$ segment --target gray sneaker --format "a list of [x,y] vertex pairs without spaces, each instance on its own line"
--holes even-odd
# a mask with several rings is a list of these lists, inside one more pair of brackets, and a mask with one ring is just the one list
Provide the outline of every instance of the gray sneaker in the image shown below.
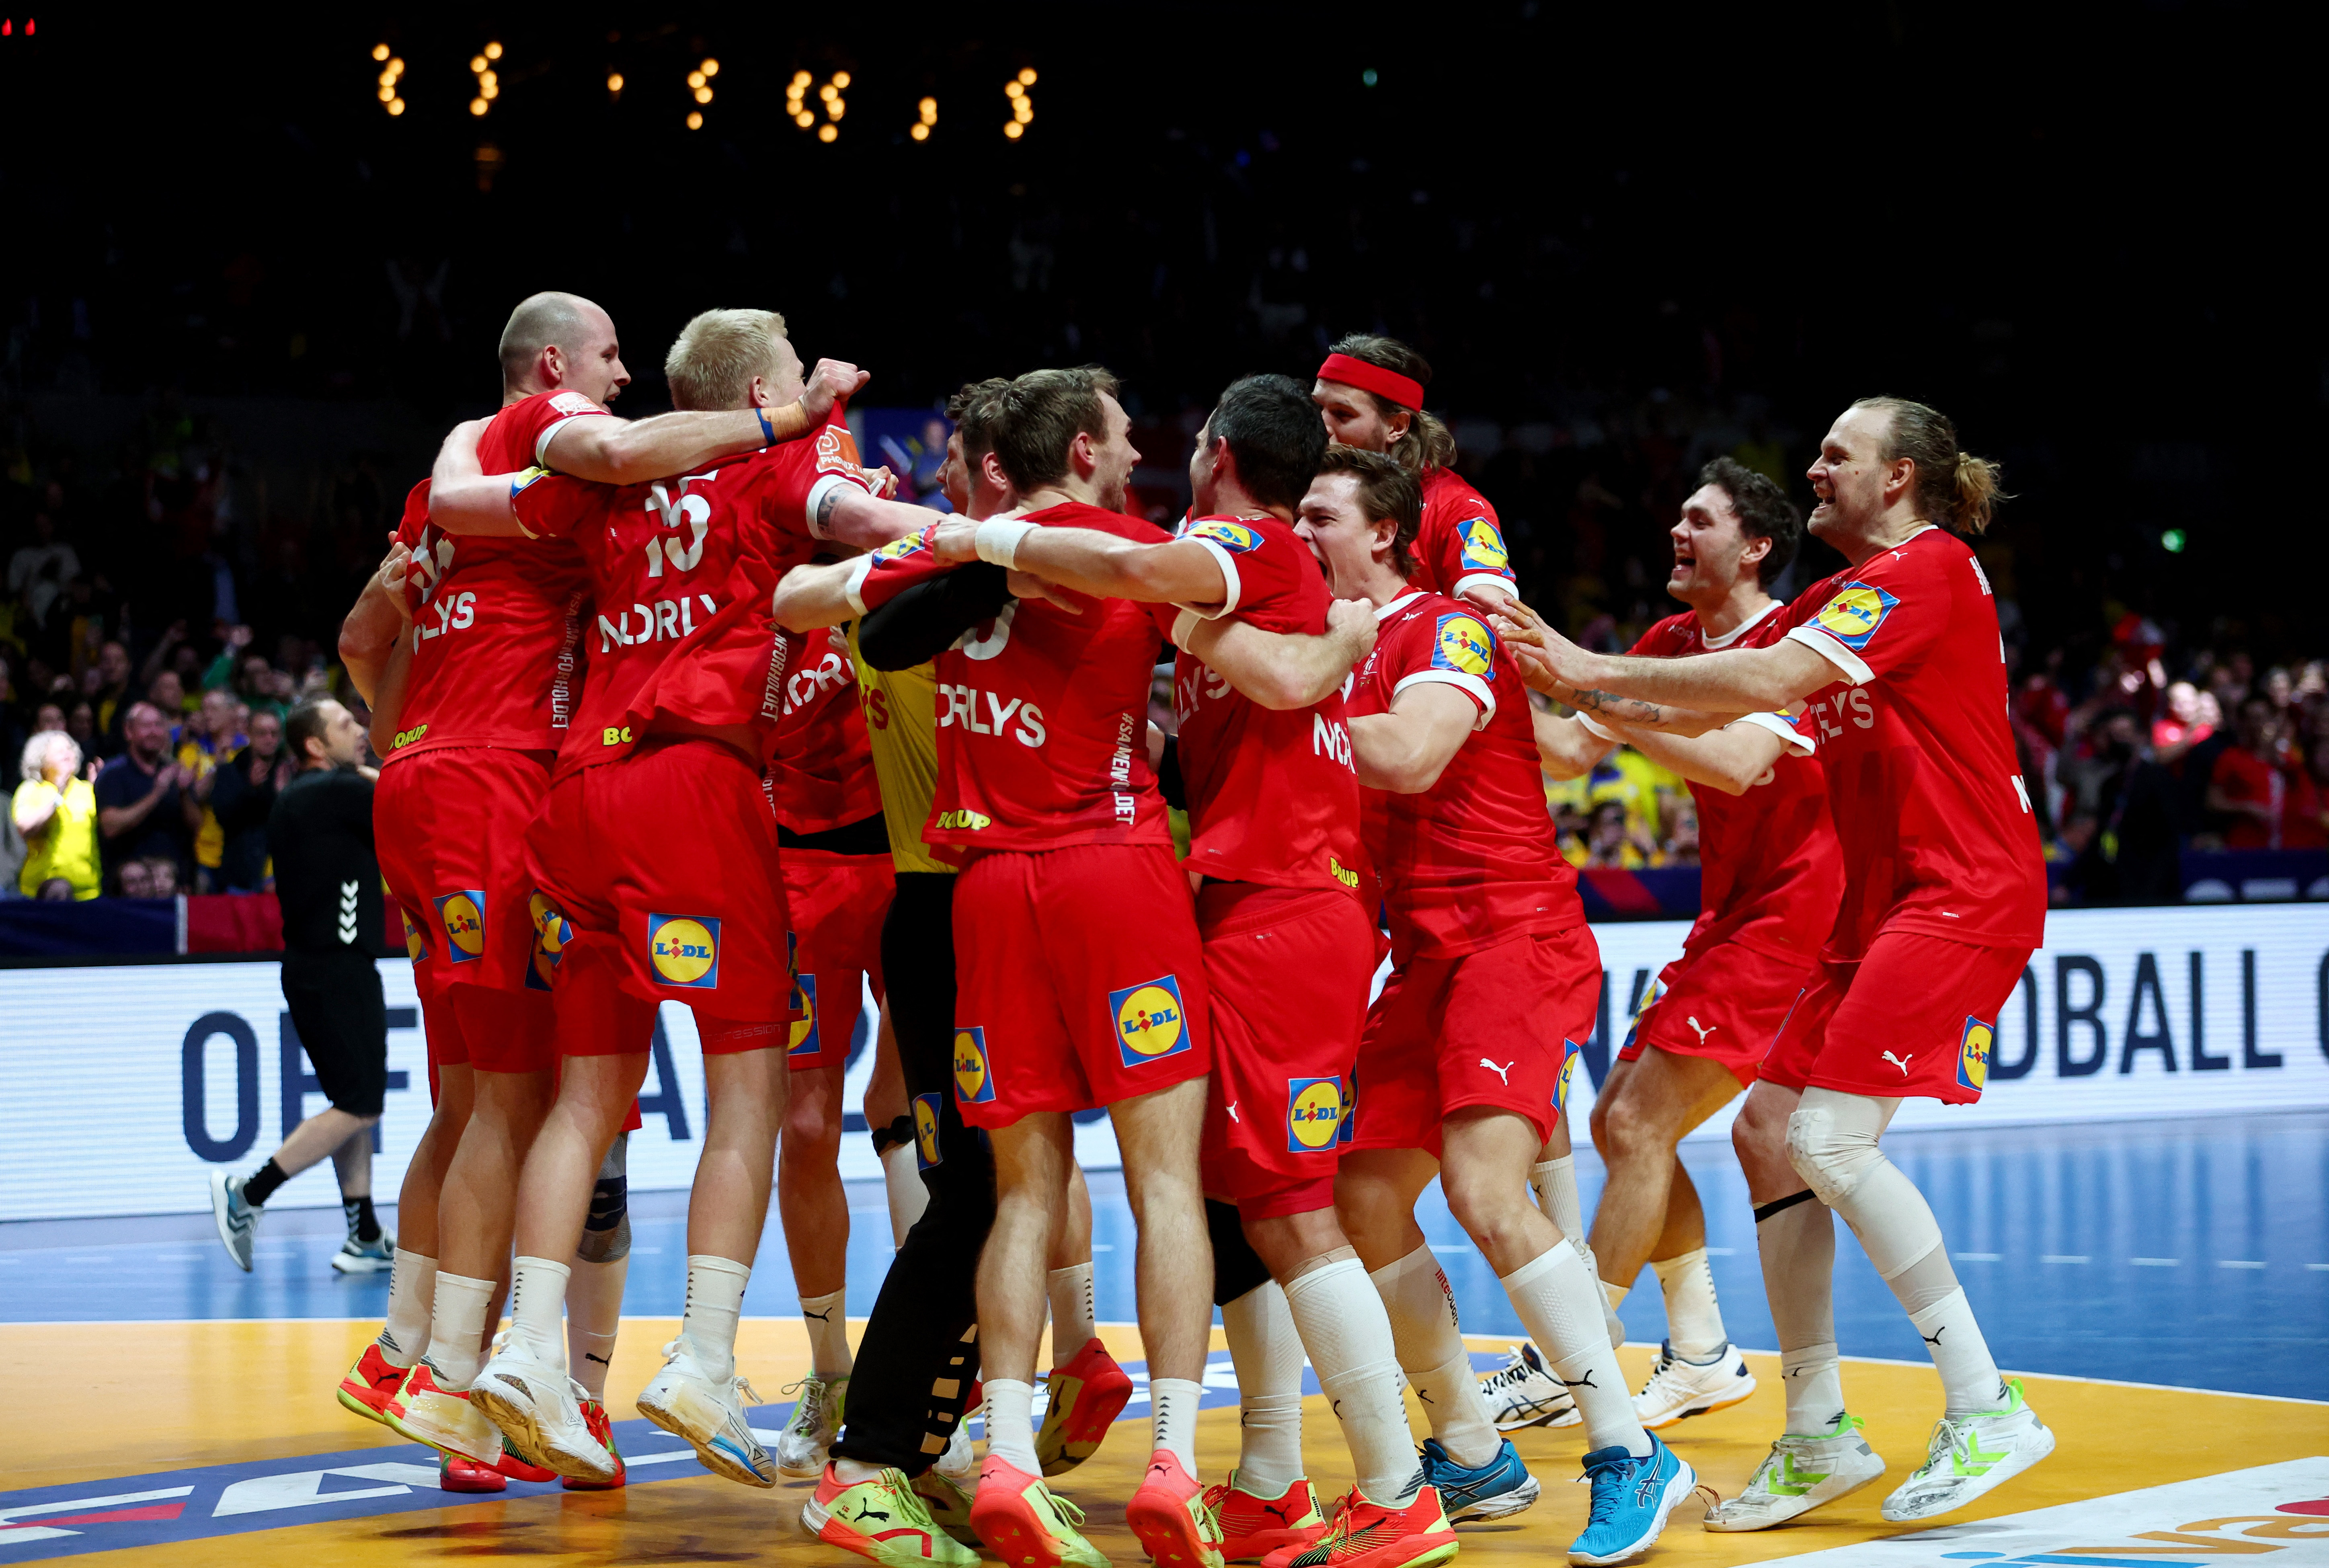
[[344,1274],[360,1274],[387,1271],[392,1268],[395,1248],[394,1237],[384,1230],[377,1239],[370,1242],[360,1242],[352,1233],[346,1237],[342,1247],[331,1260],[332,1269]]
[[211,1174],[212,1209],[220,1240],[232,1260],[245,1273],[251,1270],[256,1225],[261,1211],[242,1198],[243,1178],[215,1168]]

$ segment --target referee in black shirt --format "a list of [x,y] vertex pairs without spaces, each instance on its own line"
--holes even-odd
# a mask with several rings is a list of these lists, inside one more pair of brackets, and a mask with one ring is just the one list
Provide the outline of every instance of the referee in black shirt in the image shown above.
[[371,1202],[372,1129],[382,1112],[386,1072],[385,1002],[375,960],[384,956],[382,883],[373,839],[373,775],[361,765],[364,732],[343,704],[315,698],[297,706],[285,721],[285,748],[300,768],[275,802],[266,832],[285,929],[281,984],[292,1021],[329,1108],[301,1123],[259,1171],[245,1178],[212,1172],[212,1207],[221,1239],[240,1266],[250,1270],[256,1222],[266,1202],[288,1179],[329,1155],[335,1167],[350,1231],[332,1266],[346,1274],[387,1270],[392,1263],[394,1240],[381,1230]]

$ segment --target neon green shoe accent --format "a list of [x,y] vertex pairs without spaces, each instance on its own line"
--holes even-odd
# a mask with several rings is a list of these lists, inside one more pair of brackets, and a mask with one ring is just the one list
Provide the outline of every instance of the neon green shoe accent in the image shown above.
[[1958,1419],[1995,1418],[2008,1416],[2025,1408],[2024,1392],[2022,1380],[2016,1377],[2003,1379],[2003,1385],[2009,1396],[2006,1405],[1999,1410],[1972,1412],[1968,1416]]
[[1796,1468],[1794,1454],[1783,1452],[1779,1468],[1766,1484],[1774,1495],[1799,1497],[1827,1478],[1832,1472],[1803,1470]]

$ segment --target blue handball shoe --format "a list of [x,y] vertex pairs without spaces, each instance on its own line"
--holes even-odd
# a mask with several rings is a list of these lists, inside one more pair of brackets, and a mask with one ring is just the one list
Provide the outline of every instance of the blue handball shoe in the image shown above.
[[1672,1508],[1691,1494],[1698,1482],[1694,1471],[1652,1432],[1652,1451],[1645,1457],[1632,1457],[1620,1446],[1594,1450],[1584,1457],[1585,1478],[1592,1488],[1588,1527],[1570,1545],[1569,1562],[1598,1567],[1631,1562],[1655,1542]]
[[1541,1484],[1527,1469],[1510,1440],[1503,1440],[1495,1458],[1482,1467],[1466,1467],[1451,1459],[1437,1439],[1428,1439],[1421,1449],[1424,1480],[1438,1488],[1447,1516],[1451,1524],[1497,1518],[1522,1511],[1539,1500]]

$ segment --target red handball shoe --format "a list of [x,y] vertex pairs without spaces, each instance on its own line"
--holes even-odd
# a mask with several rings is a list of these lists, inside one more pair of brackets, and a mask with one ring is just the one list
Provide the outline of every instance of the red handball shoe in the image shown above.
[[465,1457],[440,1451],[440,1489],[447,1492],[482,1494],[504,1492],[508,1481],[499,1471]]
[[1200,1486],[1169,1450],[1154,1451],[1142,1482],[1127,1506],[1126,1521],[1157,1568],[1223,1568],[1221,1532]]
[[1444,1512],[1436,1488],[1427,1484],[1403,1507],[1389,1507],[1371,1501],[1355,1488],[1338,1502],[1331,1526],[1311,1545],[1283,1547],[1262,1559],[1262,1568],[1434,1568],[1457,1555],[1458,1540]]
[[1110,1568],[1109,1561],[1080,1533],[1084,1515],[1073,1503],[1051,1494],[1042,1478],[1018,1469],[999,1455],[990,1452],[982,1460],[978,1487],[970,1506],[970,1526],[990,1553],[1012,1568]]
[[1035,1440],[1035,1450],[1045,1478],[1066,1474],[1096,1451],[1131,1396],[1134,1384],[1098,1337],[1093,1337],[1068,1361],[1053,1368],[1046,1378],[1048,1399],[1043,1422]]
[[502,1455],[491,1468],[507,1478],[533,1483],[544,1483],[560,1478],[555,1471],[534,1463],[518,1450],[508,1446],[505,1440]]
[[1234,1469],[1228,1482],[1206,1488],[1204,1502],[1212,1513],[1221,1535],[1219,1551],[1226,1563],[1257,1562],[1268,1554],[1285,1546],[1307,1547],[1325,1534],[1329,1525],[1307,1478],[1297,1478],[1278,1497],[1266,1497],[1245,1488]]
[[341,1380],[336,1392],[339,1403],[359,1417],[386,1425],[385,1406],[396,1395],[408,1369],[393,1366],[385,1361],[377,1339],[368,1344],[363,1352]]
[[593,1491],[616,1489],[627,1486],[627,1469],[617,1448],[610,1421],[602,1401],[586,1399],[579,1403],[585,1425],[592,1437],[601,1444],[615,1460],[616,1471],[612,1480],[601,1482],[579,1480],[570,1477],[561,1478],[565,1489],[576,1491]]

